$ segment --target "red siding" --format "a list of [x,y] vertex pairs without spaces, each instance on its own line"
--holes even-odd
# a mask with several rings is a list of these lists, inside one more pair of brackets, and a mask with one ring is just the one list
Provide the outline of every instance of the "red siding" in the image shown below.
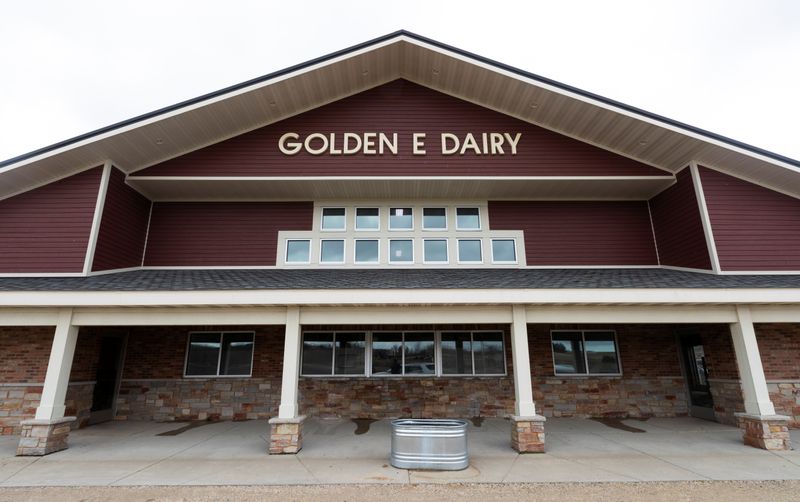
[[698,203],[690,170],[686,168],[676,175],[677,183],[654,197],[649,202],[660,262],[663,265],[692,268],[708,269],[712,268]]
[[567,201],[498,202],[492,201],[488,203],[491,230],[524,230],[527,265],[656,265],[657,261],[646,201],[602,202]]
[[313,202],[276,202],[272,203],[250,202],[198,202],[178,203],[156,202],[153,206],[144,265],[151,266],[254,266],[275,265],[278,230],[311,230],[313,217]]
[[101,221],[92,269],[94,271],[140,266],[142,262],[150,208],[150,201],[130,187],[125,184],[125,175],[114,167],[111,173]]
[[16,196],[0,201],[0,272],[82,272],[103,167],[97,167]]
[[722,270],[800,270],[800,200],[701,166],[700,174],[720,263]]
[[[470,175],[483,176],[506,175],[549,176],[558,175],[631,175],[642,176],[665,175],[663,171],[513,118],[403,80],[398,80],[390,83],[143,170],[135,175],[160,176],[296,176],[345,175],[362,176],[400,175],[411,176],[447,175]],[[399,136],[399,155],[313,156],[304,152],[291,156],[282,155],[277,148],[279,137],[286,132],[296,132],[303,137],[313,132],[326,134],[348,132],[362,133],[366,131],[392,133],[397,132]],[[491,156],[473,154],[441,156],[440,138],[441,132],[453,132],[461,138],[467,133],[497,132],[522,133],[517,155]],[[426,156],[412,155],[411,135],[415,132],[426,132]]]

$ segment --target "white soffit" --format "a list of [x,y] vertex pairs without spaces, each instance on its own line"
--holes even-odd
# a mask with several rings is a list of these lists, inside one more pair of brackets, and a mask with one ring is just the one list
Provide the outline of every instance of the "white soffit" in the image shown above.
[[511,177],[437,177],[415,178],[390,177],[262,178],[200,178],[162,177],[128,177],[128,183],[153,201],[238,201],[343,199],[388,198],[428,199],[435,198],[460,199],[525,200],[647,200],[675,182],[674,177],[668,175],[661,177],[543,177],[533,178]]
[[791,163],[660,120],[553,84],[406,32],[398,33],[280,72],[266,79],[153,113],[64,144],[7,161],[0,169],[0,198],[47,183],[98,165],[109,159],[124,171],[129,173],[260,127],[270,124],[402,77],[430,88],[549,129],[674,173],[694,160],[701,164],[800,197],[800,168]]

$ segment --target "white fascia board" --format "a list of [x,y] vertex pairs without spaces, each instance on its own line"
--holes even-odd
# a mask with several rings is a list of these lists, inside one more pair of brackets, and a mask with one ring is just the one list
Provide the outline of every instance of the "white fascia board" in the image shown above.
[[509,71],[487,63],[483,62],[446,50],[406,36],[400,36],[403,41],[453,58],[537,87],[601,108],[612,111],[631,118],[707,143],[790,170],[796,173],[800,173],[800,168],[779,160],[774,159],[689,130],[649,117],[579,94]]
[[55,326],[58,320],[59,309],[33,309],[29,308],[17,309],[0,309],[0,326]]
[[735,306],[661,306],[655,305],[641,306],[610,305],[606,306],[528,306],[527,311],[527,317],[528,323],[641,323],[645,324],[660,323],[729,323],[737,321]]
[[394,307],[304,307],[300,312],[300,318],[301,324],[345,324],[349,325],[368,324],[417,324],[468,323],[472,324],[485,323],[500,323],[505,324],[511,322],[511,309],[507,306],[489,306],[485,307],[475,306],[466,307],[462,306],[442,307],[422,306],[420,307],[399,309]]
[[286,318],[286,309],[282,307],[267,307],[189,308],[183,309],[150,307],[152,308],[97,308],[75,309],[73,316],[73,324],[79,326],[156,326],[179,325],[284,325]]
[[646,289],[624,288],[596,289],[578,289],[367,289],[249,290],[197,291],[82,291],[0,292],[0,306],[19,307],[147,306],[263,305],[267,306],[312,305],[326,306],[371,305],[494,305],[525,304],[546,305],[569,304],[604,305],[609,304],[776,304],[800,304],[800,288],[771,289],[756,288],[708,289],[703,288],[685,289]]

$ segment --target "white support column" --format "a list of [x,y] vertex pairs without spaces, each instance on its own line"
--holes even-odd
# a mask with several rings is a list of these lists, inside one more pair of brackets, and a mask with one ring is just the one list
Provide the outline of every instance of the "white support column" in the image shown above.
[[279,419],[292,419],[298,417],[298,391],[300,360],[301,337],[300,318],[300,307],[287,307],[286,320],[284,350],[281,395],[281,402],[279,408]]
[[536,415],[533,399],[531,377],[529,354],[526,309],[521,305],[512,305],[512,312],[511,337],[513,367],[515,390],[515,414],[519,417],[532,417]]
[[72,309],[61,309],[58,314],[58,318],[45,379],[39,407],[37,408],[35,416],[36,420],[56,420],[64,417],[65,409],[65,400],[74,353],[78,335],[78,327],[72,324]]
[[749,306],[736,306],[738,322],[730,324],[734,348],[743,391],[745,411],[747,415],[768,416],[775,416],[775,409],[770,399]]

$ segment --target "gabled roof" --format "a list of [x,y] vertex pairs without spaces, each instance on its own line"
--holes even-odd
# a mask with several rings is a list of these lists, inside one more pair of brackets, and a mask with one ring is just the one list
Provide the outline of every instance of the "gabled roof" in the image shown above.
[[264,126],[391,81],[402,78],[675,173],[693,161],[794,196],[800,196],[800,162],[603,97],[401,30],[332,54],[155,111],[1,162],[0,167],[0,198],[58,179],[110,160],[127,174],[185,153]]

